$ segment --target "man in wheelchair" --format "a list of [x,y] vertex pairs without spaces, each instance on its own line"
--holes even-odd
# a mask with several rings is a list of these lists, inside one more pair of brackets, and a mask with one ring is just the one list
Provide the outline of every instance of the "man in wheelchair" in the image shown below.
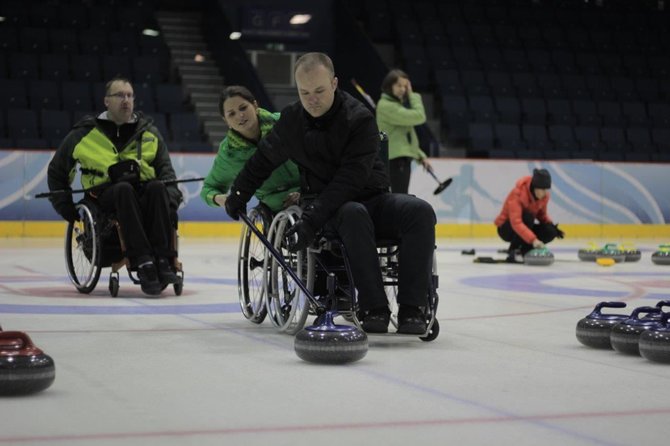
[[246,209],[246,204],[256,190],[277,166],[290,159],[298,165],[301,176],[301,191],[304,207],[302,216],[287,233],[290,251],[298,251],[310,246],[324,230],[334,230],[342,241],[347,252],[359,298],[362,326],[368,333],[384,333],[388,331],[390,313],[382,279],[375,239],[397,239],[400,244],[398,299],[398,333],[423,334],[428,327],[424,313],[430,294],[436,218],[429,203],[410,195],[389,193],[389,179],[385,164],[379,155],[379,134],[374,115],[360,102],[338,88],[331,59],[323,53],[307,53],[299,58],[295,66],[295,76],[300,100],[284,109],[275,127],[259,144],[256,152],[247,162],[233,184],[225,205],[227,213],[236,220]]
[[[172,245],[173,223],[171,217],[175,215],[183,196],[175,184],[167,185],[163,182],[177,180],[167,148],[162,137],[150,119],[134,109],[134,89],[126,78],[115,77],[106,84],[104,103],[107,110],[96,117],[86,116],[73,127],[56,151],[48,167],[48,186],[51,191],[70,190],[77,166],[80,166],[82,187],[89,189],[86,197],[94,200],[104,213],[111,215],[118,221],[130,268],[136,270],[143,292],[148,295],[158,295],[167,283],[176,283],[178,279],[169,261],[177,255]],[[67,221],[71,222],[80,218],[70,193],[50,195],[50,200],[55,210]]]

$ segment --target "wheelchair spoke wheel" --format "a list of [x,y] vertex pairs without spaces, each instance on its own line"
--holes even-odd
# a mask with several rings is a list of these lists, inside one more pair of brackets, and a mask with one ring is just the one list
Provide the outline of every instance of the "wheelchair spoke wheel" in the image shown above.
[[[266,290],[265,282],[267,279],[265,258],[267,254],[266,250],[262,243],[252,232],[249,228],[245,227],[242,233],[238,253],[238,294],[242,313],[249,321],[258,324],[262,323],[267,313],[265,298]],[[263,234],[267,234],[269,222],[269,218],[255,208],[249,212],[249,217]]]
[[[269,274],[269,279],[266,284],[267,300],[267,308],[271,321],[278,327],[279,331],[294,335],[304,327],[309,311],[309,301],[300,288],[277,260],[269,257],[265,259]],[[309,290],[310,285],[307,281],[309,273],[305,259],[305,251],[294,253],[289,252],[286,246],[284,235],[285,232],[295,220],[295,216],[288,213],[280,213],[274,220],[269,232],[269,237],[277,251],[282,254],[285,264],[295,272],[300,280],[304,282]]]
[[66,231],[65,254],[68,274],[71,281],[80,293],[88,294],[96,287],[101,271],[101,259],[100,238],[91,212],[87,205],[80,203],[77,207],[81,219],[68,224]]

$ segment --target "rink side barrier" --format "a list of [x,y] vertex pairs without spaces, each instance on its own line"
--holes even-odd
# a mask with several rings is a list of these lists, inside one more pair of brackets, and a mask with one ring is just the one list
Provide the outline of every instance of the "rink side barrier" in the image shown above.
[[[439,195],[433,195],[437,182],[418,165],[414,165],[409,192],[429,202],[434,208],[437,219],[437,237],[469,238],[497,237],[493,221],[517,179],[532,172],[533,168],[547,168],[552,174],[551,200],[548,211],[553,221],[560,223],[570,238],[647,238],[670,239],[670,184],[669,165],[665,163],[608,163],[584,161],[480,160],[431,158],[436,177],[443,179],[453,178],[451,185]],[[30,198],[36,194],[47,191],[46,173],[53,151],[0,150],[0,237],[63,237],[65,226],[46,199]],[[199,198],[202,182],[179,184],[185,201],[179,211],[179,235],[191,237],[238,237],[241,225],[229,219],[223,209],[209,207]],[[213,154],[171,154],[179,180],[206,176],[213,161]],[[78,177],[72,185],[80,188]],[[248,207],[256,205],[252,199]]]

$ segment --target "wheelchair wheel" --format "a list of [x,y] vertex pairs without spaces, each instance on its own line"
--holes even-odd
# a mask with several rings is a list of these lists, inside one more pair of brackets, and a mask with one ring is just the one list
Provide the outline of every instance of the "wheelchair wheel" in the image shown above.
[[88,294],[96,287],[101,271],[101,256],[100,237],[91,211],[87,205],[83,203],[77,204],[80,220],[68,224],[66,231],[65,254],[68,275],[71,281],[80,293]]
[[421,341],[429,342],[434,340],[439,336],[440,328],[439,322],[436,317],[437,310],[439,301],[439,297],[437,291],[439,284],[439,278],[437,274],[437,261],[435,253],[433,259],[433,264],[431,282],[431,286],[428,310],[427,314],[429,323],[429,329],[427,335],[424,337],[420,337]]
[[[265,295],[266,291],[265,282],[267,278],[265,263],[266,251],[264,246],[249,228],[245,226],[241,236],[238,253],[238,293],[242,314],[250,321],[257,324],[262,323],[267,314]],[[250,219],[263,234],[267,235],[271,219],[268,211],[261,207],[257,207],[250,210],[248,214]]]
[[[267,310],[274,325],[278,327],[279,331],[294,334],[304,327],[309,312],[310,304],[307,298],[291,277],[274,257],[266,256],[264,270],[268,271],[269,276],[266,282],[267,304]],[[309,290],[312,284],[307,281],[310,277],[305,250],[292,254],[287,248],[284,235],[287,229],[297,220],[299,213],[294,209],[290,209],[280,212],[273,221],[268,234],[268,238],[273,244],[277,251],[282,254],[285,262],[297,275]],[[313,280],[313,270],[311,276]]]
[[428,332],[427,336],[419,338],[423,341],[428,342],[435,340],[438,336],[440,331],[440,327],[439,322],[436,318],[433,322],[433,323]]

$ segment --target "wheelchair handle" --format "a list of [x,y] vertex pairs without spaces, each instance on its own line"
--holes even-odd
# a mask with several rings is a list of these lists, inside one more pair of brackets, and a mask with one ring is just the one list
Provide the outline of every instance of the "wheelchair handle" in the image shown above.
[[[34,198],[44,198],[62,194],[68,194],[83,193],[95,191],[111,183],[105,183],[90,188],[82,189],[63,189],[40,193],[35,195]],[[204,181],[204,177],[200,177],[198,178],[185,179],[165,180],[159,180],[164,183],[162,184],[169,185],[188,182]],[[149,182],[147,181],[141,181],[140,184]]]
[[282,254],[278,252],[274,246],[269,242],[265,236],[253,223],[245,213],[240,213],[239,217],[249,228],[263,244],[266,248],[282,267],[287,272],[310,301],[320,311],[325,312],[326,308],[318,301],[314,297],[294,271],[285,262]]

